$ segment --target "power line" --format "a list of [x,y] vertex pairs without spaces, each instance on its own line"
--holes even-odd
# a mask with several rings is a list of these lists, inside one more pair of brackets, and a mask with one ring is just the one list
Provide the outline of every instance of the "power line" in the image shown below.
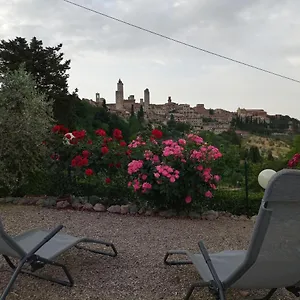
[[68,0],[61,0],[63,1],[70,4],[91,12],[95,13],[102,16],[124,24],[149,33],[160,37],[174,42],[185,46],[191,48],[204,52],[208,54],[216,56],[220,58],[246,66],[272,75],[298,83],[300,83],[300,80],[295,79],[266,69],[258,67],[254,65],[250,64],[219,54],[215,52],[210,51],[203,48],[198,47],[191,44],[187,43],[181,41],[165,35],[159,33],[139,26],[125,21],[117,18],[95,10]]

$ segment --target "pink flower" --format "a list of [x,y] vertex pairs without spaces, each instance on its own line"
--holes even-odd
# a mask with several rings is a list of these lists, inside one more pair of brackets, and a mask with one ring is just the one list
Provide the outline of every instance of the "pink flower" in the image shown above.
[[144,182],[142,186],[142,193],[145,193],[152,189],[152,185],[150,183],[146,182]]
[[186,195],[185,201],[187,204],[191,203],[192,199],[192,197],[188,195],[187,197]]
[[155,178],[159,178],[160,176],[160,174],[156,172],[157,173],[154,173]]
[[205,193],[205,197],[208,198],[212,198],[213,196],[211,192],[212,191],[208,191]]
[[203,143],[203,139],[200,137],[194,134],[190,134],[186,137],[188,137],[188,139],[194,142],[199,145]]
[[179,139],[178,142],[178,144],[183,145],[183,146],[186,145],[186,140],[184,139]]
[[171,183],[174,183],[176,180],[175,176],[171,176],[169,180],[170,180]]
[[197,166],[197,170],[200,171],[204,170],[203,169],[203,167],[204,166],[201,165]]
[[141,177],[143,181],[144,179],[144,182],[147,178],[147,175],[145,174],[144,173]]
[[152,159],[152,162],[155,163],[159,163],[160,159],[159,159],[158,155],[154,155]]
[[131,175],[134,173],[138,172],[143,166],[143,161],[141,160],[135,160],[131,161],[128,165],[128,174]]
[[220,180],[220,176],[218,175],[214,175],[214,180],[217,182],[221,181]]
[[128,187],[132,186],[132,182],[128,182]]
[[144,155],[144,156],[146,160],[150,160],[153,156],[153,155],[152,151],[148,150],[145,150]]
[[134,190],[135,192],[139,190],[140,189],[140,185],[139,181],[135,179],[134,181],[133,188],[134,186]]

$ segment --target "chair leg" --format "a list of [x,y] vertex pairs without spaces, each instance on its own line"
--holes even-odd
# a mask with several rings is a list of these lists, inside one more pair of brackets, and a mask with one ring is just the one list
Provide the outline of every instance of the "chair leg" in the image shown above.
[[169,265],[187,265],[192,264],[192,262],[188,260],[182,260],[172,261],[168,261],[169,256],[174,255],[187,255],[186,251],[184,250],[171,250],[167,252],[164,258],[164,264]]
[[295,297],[300,297],[300,287],[298,286],[289,286],[291,287],[286,287],[286,290],[293,294]]
[[[0,298],[0,300],[5,300],[9,293],[12,287],[18,276],[22,271],[21,270],[24,265],[24,263],[19,262],[18,266],[14,267],[14,271],[12,276],[8,284],[5,289]],[[4,257],[7,262],[6,256],[4,256]],[[10,266],[12,265],[10,264],[9,264]]]
[[192,284],[189,289],[184,299],[184,300],[188,300],[191,296],[195,288],[201,288],[208,287],[209,285],[209,283],[203,282],[197,282],[193,284]]
[[[74,285],[74,281],[66,266],[63,265],[59,263],[49,260],[36,256],[35,256],[33,260],[34,261],[28,262],[33,265],[36,263],[42,263],[45,265],[50,265],[61,268],[65,274],[67,278],[67,280],[62,280],[54,278],[51,277],[46,275],[42,275],[34,273],[35,269],[33,267],[33,271],[19,270],[18,273],[29,275],[34,277],[52,282],[65,286],[71,287]],[[18,269],[7,256],[4,256],[4,257],[8,264],[16,273],[17,268]],[[23,264],[21,268],[22,268],[24,264]],[[2,298],[0,298],[0,300],[2,300]]]
[[98,240],[90,239],[86,238],[80,241],[82,242],[79,243],[91,243],[105,245],[106,247],[110,247],[112,250],[112,252],[109,252],[98,250],[89,249],[89,248],[77,245],[75,246],[76,248],[98,254],[106,255],[107,256],[116,257],[118,253],[113,243]]
[[278,289],[274,288],[270,290],[267,295],[266,295],[262,298],[256,299],[252,299],[255,300],[269,300],[274,294],[277,290]]

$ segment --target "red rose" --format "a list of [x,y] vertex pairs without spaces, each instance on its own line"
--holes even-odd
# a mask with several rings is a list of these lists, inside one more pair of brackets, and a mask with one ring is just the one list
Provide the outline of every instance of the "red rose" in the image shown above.
[[75,157],[74,157],[71,162],[71,166],[74,167],[79,167],[88,165],[88,159],[86,157],[82,157],[79,155]]
[[77,155],[79,156],[74,157],[71,162],[71,166],[74,167],[79,166],[80,163],[82,158],[80,157],[82,156]]
[[86,150],[83,150],[82,152],[82,156],[86,158],[88,158],[90,154],[90,152]]
[[126,155],[129,156],[133,153],[132,152],[130,149],[126,151]]
[[105,146],[104,145],[101,149],[101,153],[104,155],[108,153],[109,152],[109,148]]
[[87,144],[91,145],[92,143],[93,145],[93,142],[90,138],[87,142]]
[[73,136],[77,139],[83,139],[86,135],[86,131],[84,130],[80,130],[82,131],[74,131],[72,132]]
[[120,146],[122,147],[126,147],[127,145],[125,141],[120,141]]
[[85,172],[86,175],[89,176],[93,175],[93,173],[94,173],[92,169],[86,169]]
[[56,125],[52,128],[52,132],[55,133],[68,133],[69,129],[68,131],[68,128],[64,127],[64,125]]
[[85,157],[84,157],[81,159],[80,166],[84,166],[88,165],[88,159]]
[[113,133],[113,137],[118,140],[122,140],[123,139],[122,132],[122,131],[118,129],[114,129]]
[[106,133],[105,130],[101,129],[97,129],[95,132],[96,135],[104,137],[105,135],[106,137]]
[[113,163],[109,163],[108,166],[109,168],[113,168],[114,166],[114,164]]
[[162,131],[158,130],[159,129],[155,129],[153,130],[152,131],[152,136],[157,139],[161,139],[163,135]]
[[60,160],[60,156],[57,154],[55,153],[51,155],[51,159],[54,160],[59,161]]
[[65,136],[66,138],[70,140],[72,137],[70,133],[67,133]]
[[121,166],[121,163],[119,162],[117,163],[116,163],[115,167],[118,168],[122,167]]
[[107,177],[105,180],[105,182],[106,184],[110,184],[111,183],[111,179]]

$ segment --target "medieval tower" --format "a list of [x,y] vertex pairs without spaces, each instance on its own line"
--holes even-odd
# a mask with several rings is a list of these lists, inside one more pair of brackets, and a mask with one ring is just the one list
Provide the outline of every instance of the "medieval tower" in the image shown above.
[[123,83],[120,78],[117,84],[116,99],[116,110],[123,110],[124,106],[124,96]]
[[150,103],[150,93],[148,88],[147,87],[144,91],[144,107],[145,111],[149,109]]

